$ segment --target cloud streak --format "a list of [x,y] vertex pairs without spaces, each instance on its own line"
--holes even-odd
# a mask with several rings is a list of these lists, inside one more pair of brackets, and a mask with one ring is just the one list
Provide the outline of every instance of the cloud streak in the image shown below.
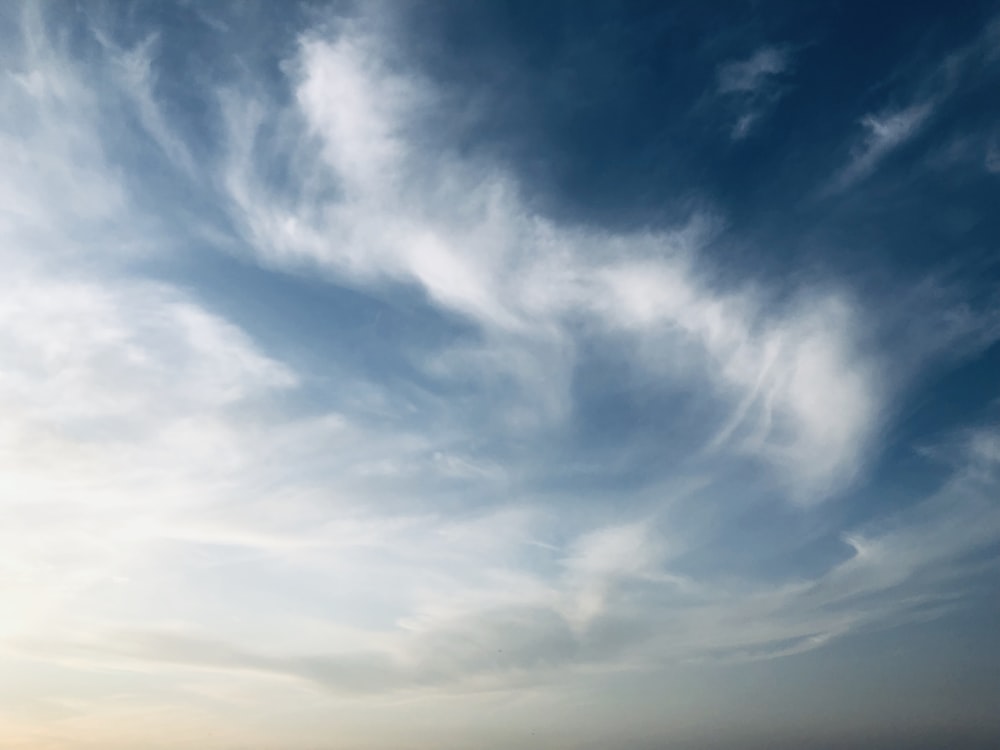
[[903,109],[867,115],[859,122],[867,130],[862,144],[856,148],[849,162],[834,179],[836,189],[844,189],[870,175],[881,161],[916,135],[933,112],[933,102],[919,102]]

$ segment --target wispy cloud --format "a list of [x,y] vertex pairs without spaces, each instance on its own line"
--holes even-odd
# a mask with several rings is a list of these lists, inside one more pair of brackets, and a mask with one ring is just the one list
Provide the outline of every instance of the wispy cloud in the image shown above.
[[[294,689],[325,710],[330,695],[462,697],[683,662],[760,660],[812,650],[846,636],[943,611],[985,562],[975,556],[1000,540],[996,497],[1000,438],[985,426],[960,441],[950,479],[869,521],[847,522],[828,509],[840,497],[876,492],[861,483],[881,450],[880,431],[908,374],[959,340],[981,348],[997,334],[970,311],[910,357],[898,341],[878,352],[871,333],[896,331],[841,284],[722,283],[706,250],[724,220],[705,211],[672,230],[600,231],[553,219],[535,210],[511,169],[435,142],[429,129],[448,114],[446,98],[429,79],[391,61],[376,19],[364,16],[300,36],[281,69],[287,96],[271,99],[249,74],[199,91],[219,113],[220,138],[194,150],[163,106],[157,36],[130,47],[101,35],[93,58],[74,56],[28,5],[22,50],[1,79],[0,249],[7,271],[0,279],[0,547],[4,548],[0,657],[14,678],[32,668],[136,682],[108,685],[101,710],[131,699],[142,705],[262,705],[255,691]],[[406,362],[405,372],[319,356],[297,360],[222,303],[226,286],[183,282],[179,266],[204,262],[198,247],[177,261],[185,230],[157,218],[196,184],[228,252],[275,285],[318,280],[324,300],[348,286],[376,302],[398,295],[447,333],[428,343],[406,339],[420,324],[379,342]],[[567,488],[568,463],[604,465],[574,453],[587,438],[584,379],[596,353],[663,403],[642,419],[667,425],[642,460],[667,469],[630,487]],[[811,528],[796,545],[825,539],[833,550],[823,564],[806,565],[790,552],[780,574],[742,567],[730,542],[759,532],[745,528],[747,509],[774,517],[775,537]],[[787,51],[769,47],[719,69],[718,94],[747,103],[746,117],[776,101],[778,77],[792,70]],[[843,180],[858,181],[932,116],[929,103],[865,118],[868,136]],[[127,177],[105,124],[124,108],[132,115],[147,158],[172,167],[177,183],[164,190]],[[354,325],[310,309],[288,349],[319,350]],[[72,676],[59,685],[69,713],[90,700]],[[297,711],[279,694],[275,711]]]
[[766,116],[784,94],[783,77],[792,71],[792,58],[790,50],[785,47],[766,46],[756,50],[748,59],[726,62],[717,68],[717,92],[736,105],[738,113],[730,134],[733,140],[740,140],[748,136],[756,124]]
[[121,92],[130,99],[134,105],[143,128],[167,157],[170,165],[193,178],[196,172],[192,157],[183,141],[172,131],[160,107],[155,93],[156,79],[154,71],[154,59],[159,47],[159,38],[152,34],[129,50],[118,49],[112,41],[98,32],[98,37],[107,48],[112,62],[112,70],[119,79]]
[[909,99],[910,103],[903,106],[893,104],[862,116],[857,123],[864,129],[864,134],[854,142],[848,162],[835,173],[827,189],[834,192],[846,189],[871,176],[886,158],[920,135],[934,118],[954,104],[955,97],[969,81],[983,76],[993,65],[1000,21],[992,19],[972,41],[959,47],[939,61],[923,68],[909,86],[902,86],[904,93],[895,95],[895,99]]
[[[974,555],[1000,537],[1000,514],[990,499],[997,488],[998,437],[985,430],[968,439],[960,467],[941,490],[875,527],[857,529],[844,536],[846,559],[813,580],[764,585],[731,580],[724,585],[670,574],[672,553],[647,523],[603,527],[580,535],[566,550],[564,578],[546,581],[525,570],[497,569],[495,575],[479,579],[474,588],[453,590],[448,598],[436,593],[421,603],[402,631],[373,641],[359,651],[319,653],[277,647],[268,650],[178,630],[138,630],[109,632],[95,640],[22,639],[18,648],[96,663],[141,661],[150,665],[178,663],[210,669],[248,671],[295,677],[348,693],[411,690],[447,691],[494,690],[552,680],[561,672],[599,668],[652,668],[675,659],[750,660],[776,657],[813,649],[849,634],[948,609],[956,604],[956,585],[986,565]],[[391,541],[405,557],[413,554],[414,535]],[[482,519],[485,528],[504,528],[493,519]],[[376,536],[371,542],[391,544]],[[450,578],[461,577],[453,567]]]
[[995,174],[1000,173],[1000,137],[992,139],[987,148],[984,164],[987,171]]
[[759,49],[746,59],[727,63],[720,66],[717,75],[719,92],[724,94],[739,93],[757,93],[773,84],[773,77],[787,71],[791,62],[789,53],[786,49],[768,46]]
[[[807,303],[828,310],[827,325],[815,325],[795,310],[787,318],[772,316],[749,292],[719,293],[698,279],[696,255],[710,221],[698,218],[690,227],[671,233],[609,237],[586,235],[528,212],[511,178],[496,169],[483,174],[449,153],[431,155],[411,144],[417,113],[435,105],[435,94],[427,82],[385,69],[376,38],[361,32],[332,42],[309,39],[303,43],[297,94],[300,113],[321,144],[318,159],[307,161],[301,184],[338,184],[338,197],[331,201],[323,195],[271,196],[255,174],[247,151],[234,148],[226,179],[247,235],[264,261],[286,267],[315,264],[335,275],[368,285],[390,278],[416,281],[437,304],[465,316],[480,326],[487,343],[475,356],[488,369],[500,367],[525,384],[525,394],[546,393],[542,413],[565,414],[572,359],[571,321],[583,317],[609,332],[620,331],[634,337],[640,351],[656,340],[691,348],[696,358],[687,371],[645,356],[635,362],[669,378],[710,378],[719,397],[733,400],[736,411],[725,430],[728,437],[741,430],[740,448],[766,459],[787,476],[794,495],[806,501],[820,499],[848,483],[860,466],[867,435],[877,423],[880,397],[876,362],[864,361],[851,345],[849,301],[836,295]],[[744,86],[778,65],[777,53],[762,56],[734,85]],[[249,119],[234,114],[231,143],[253,142]],[[835,390],[836,413],[816,410],[823,401],[812,389]],[[261,105],[243,104],[236,111],[261,110]],[[504,350],[500,357],[485,354],[492,346]],[[556,352],[567,352],[559,362],[551,359]],[[548,385],[539,391],[540,371]]]
[[934,106],[932,102],[924,101],[902,109],[885,111],[878,114],[869,114],[862,118],[860,123],[867,132],[861,144],[855,149],[851,159],[833,180],[834,189],[841,190],[870,175],[884,158],[916,135],[933,112]]

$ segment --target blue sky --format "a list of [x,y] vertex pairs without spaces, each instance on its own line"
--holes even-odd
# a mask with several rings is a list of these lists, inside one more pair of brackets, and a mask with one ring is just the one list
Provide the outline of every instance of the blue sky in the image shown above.
[[1000,549],[1000,254],[1000,7],[995,3],[752,3],[82,3],[8,3],[0,24],[0,286],[0,736],[9,748],[583,748],[988,747],[999,740],[998,553]]

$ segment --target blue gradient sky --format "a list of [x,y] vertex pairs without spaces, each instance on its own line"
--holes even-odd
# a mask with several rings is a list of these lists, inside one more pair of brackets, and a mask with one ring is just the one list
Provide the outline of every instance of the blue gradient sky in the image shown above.
[[9,3],[0,8],[0,550],[0,745],[13,750],[171,748],[228,749],[669,748],[996,747],[1000,739],[1000,344],[1000,7],[997,3],[465,3]]

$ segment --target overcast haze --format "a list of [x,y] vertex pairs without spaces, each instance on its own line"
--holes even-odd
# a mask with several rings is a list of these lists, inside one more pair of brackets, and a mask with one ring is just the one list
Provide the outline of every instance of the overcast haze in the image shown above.
[[392,3],[114,2],[5,2],[0,9],[0,745],[7,750],[440,750],[521,748],[659,750],[1000,747],[1000,3],[400,2]]

